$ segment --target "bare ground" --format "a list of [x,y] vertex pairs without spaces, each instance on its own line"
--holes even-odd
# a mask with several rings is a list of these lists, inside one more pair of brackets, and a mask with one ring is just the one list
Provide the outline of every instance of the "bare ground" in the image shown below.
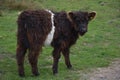
[[79,79],[82,80],[120,80],[120,59],[115,59],[108,67],[100,68],[98,68],[89,73],[83,74],[82,73],[82,78]]

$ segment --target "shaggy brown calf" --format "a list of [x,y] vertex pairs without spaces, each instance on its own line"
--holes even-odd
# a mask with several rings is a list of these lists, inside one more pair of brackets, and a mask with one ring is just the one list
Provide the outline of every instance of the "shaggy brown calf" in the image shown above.
[[36,76],[39,75],[37,64],[38,60],[39,52],[41,51],[42,47],[42,46],[50,44],[54,49],[53,52],[53,74],[56,74],[58,71],[58,62],[61,54],[59,53],[62,53],[65,59],[65,63],[67,66],[67,68],[71,68],[72,66],[70,62],[69,55],[69,51],[71,46],[75,43],[79,36],[79,35],[82,36],[87,32],[87,28],[88,22],[92,20],[95,17],[96,13],[94,12],[89,13],[87,12],[76,11],[67,13],[65,12],[52,12],[48,10],[37,10],[33,11],[27,10],[29,11],[24,11],[19,15],[18,20],[18,24],[17,43],[17,48],[16,52],[19,75],[22,76],[24,76],[24,57],[27,50],[29,51],[28,58],[29,56],[29,61],[31,65],[32,69],[32,73]]

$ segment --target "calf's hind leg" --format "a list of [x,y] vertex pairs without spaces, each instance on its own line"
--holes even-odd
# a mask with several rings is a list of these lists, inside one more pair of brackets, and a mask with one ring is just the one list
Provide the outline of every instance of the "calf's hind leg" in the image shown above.
[[30,65],[31,63],[32,71],[33,75],[38,76],[39,74],[37,65],[39,53],[39,51],[42,49],[38,47],[34,48],[31,48],[30,47],[28,57]]
[[25,76],[24,71],[24,58],[27,48],[26,48],[23,46],[18,45],[16,52],[16,55],[18,68],[19,75],[22,77]]

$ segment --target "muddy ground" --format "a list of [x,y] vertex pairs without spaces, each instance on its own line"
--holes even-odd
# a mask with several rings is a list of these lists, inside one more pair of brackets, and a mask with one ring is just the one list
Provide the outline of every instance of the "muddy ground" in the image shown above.
[[115,59],[108,67],[100,68],[96,68],[98,69],[93,70],[89,73],[83,74],[82,78],[79,79],[82,80],[120,80],[120,59]]

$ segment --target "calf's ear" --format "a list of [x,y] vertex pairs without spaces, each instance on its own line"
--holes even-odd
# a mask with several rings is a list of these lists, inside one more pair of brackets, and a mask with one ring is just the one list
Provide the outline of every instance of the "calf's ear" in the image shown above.
[[68,13],[71,18],[73,19],[74,15],[74,13],[72,12],[70,12]]
[[91,20],[95,18],[96,14],[96,12],[94,10],[92,13],[91,11],[88,15],[89,20]]

